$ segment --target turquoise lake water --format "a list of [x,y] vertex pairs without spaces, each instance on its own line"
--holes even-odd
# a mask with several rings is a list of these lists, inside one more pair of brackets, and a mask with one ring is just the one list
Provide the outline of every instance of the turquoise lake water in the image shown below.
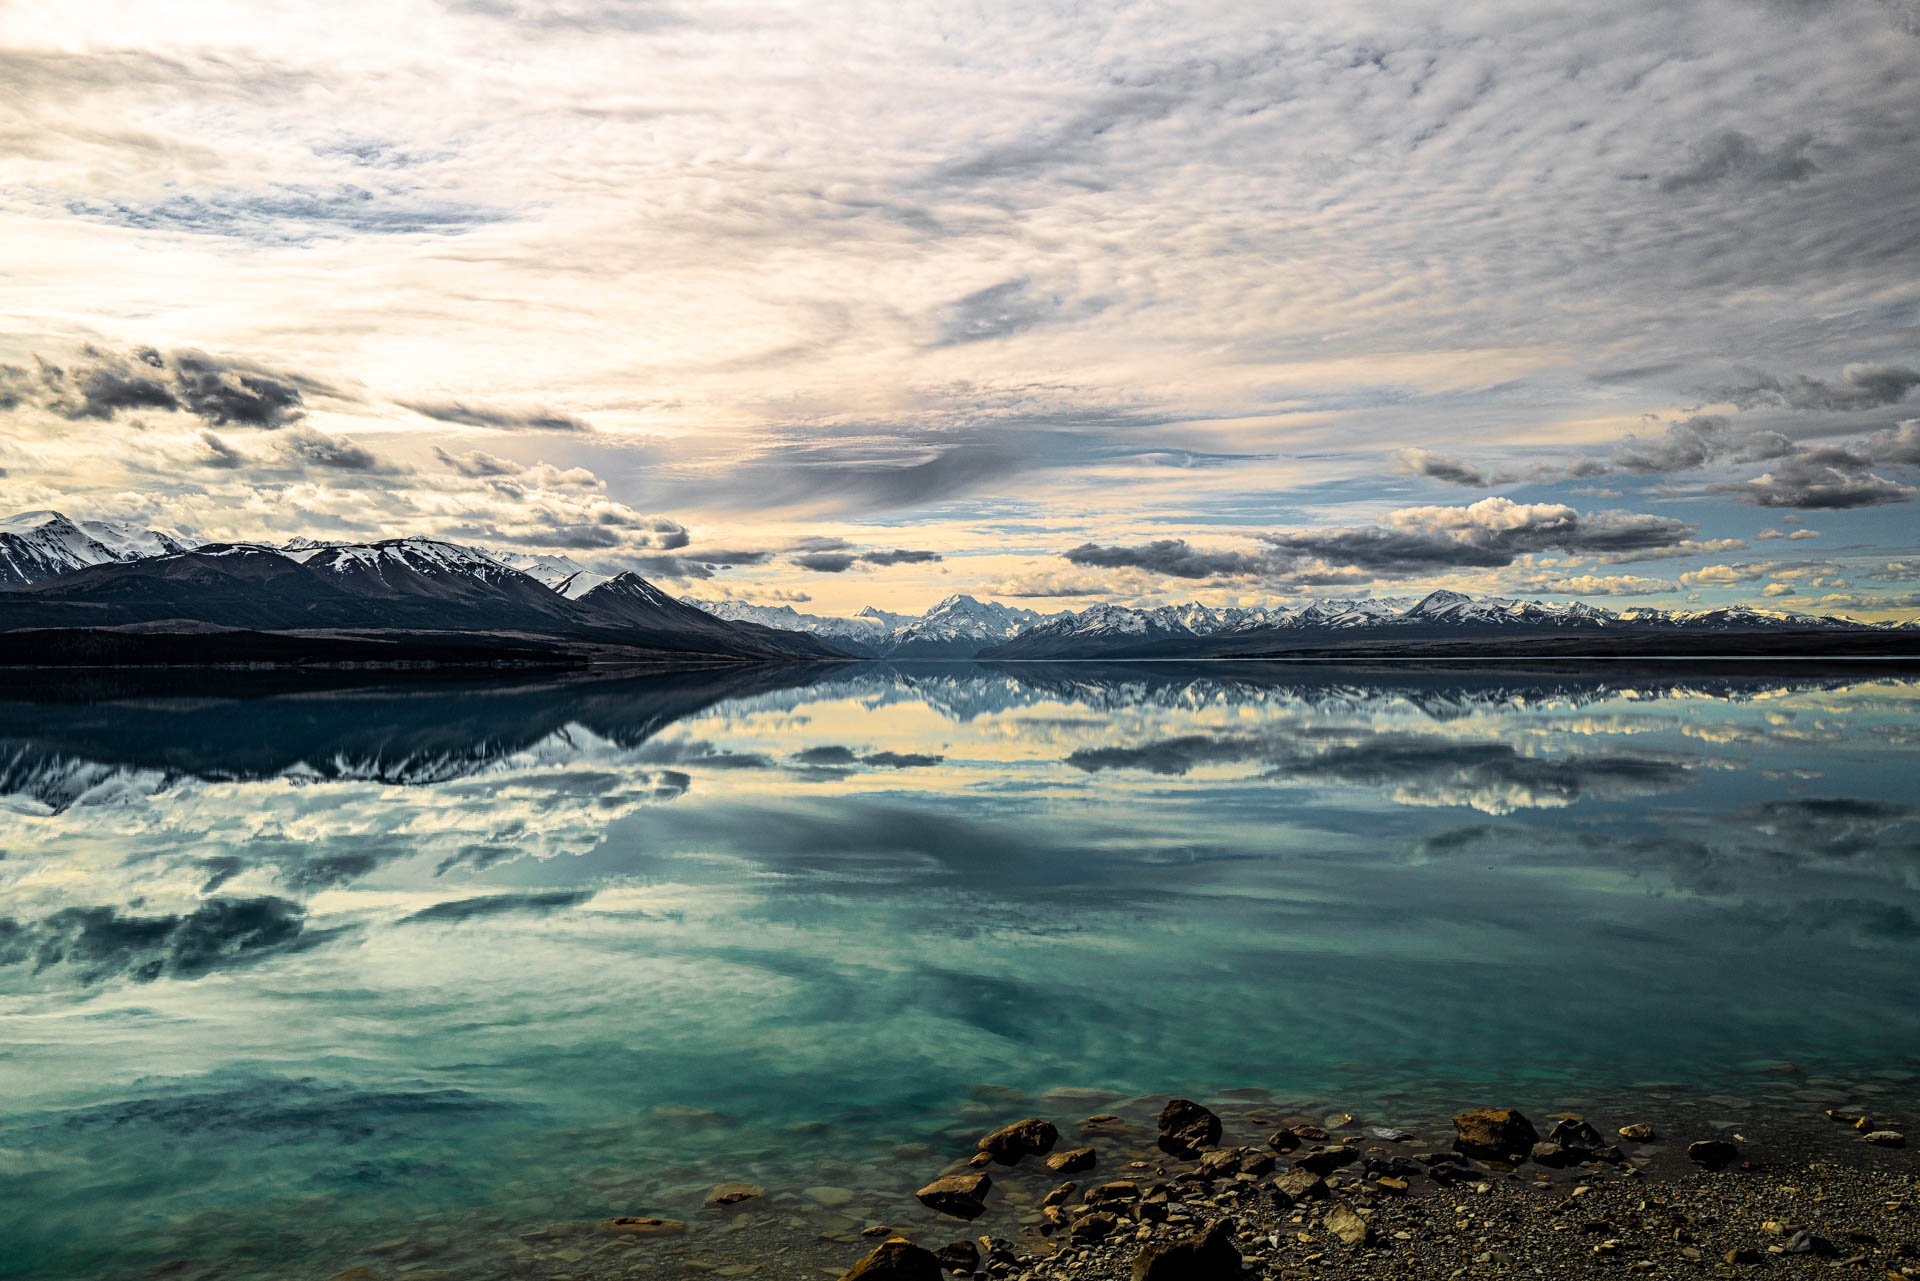
[[[1920,683],[1867,666],[1806,675],[1764,665],[1628,668],[860,664],[640,677],[356,683],[252,674],[0,690],[0,1273],[60,1279],[131,1273],[190,1256],[235,1277],[327,1277],[359,1242],[399,1224],[485,1213],[502,1224],[688,1209],[721,1177],[801,1187],[904,1143],[938,1144],[982,1122],[981,1085],[1067,1099],[1253,1088],[1392,1115],[1664,1082],[1733,1090],[1764,1070],[1910,1081],[1920,1064]],[[650,1206],[603,1205],[593,1189],[645,1169]]]

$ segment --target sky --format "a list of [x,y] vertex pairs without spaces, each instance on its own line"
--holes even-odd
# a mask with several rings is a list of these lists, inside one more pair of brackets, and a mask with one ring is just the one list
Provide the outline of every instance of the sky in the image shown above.
[[0,2],[0,513],[47,508],[231,539],[434,537],[642,572],[677,593],[846,614],[864,605],[914,612],[959,591],[1051,612],[1100,602],[1258,604],[1452,590],[1625,606],[1755,605],[1883,619],[1920,615],[1920,1],[1896,0],[1588,4],[838,3],[419,0],[310,3]]

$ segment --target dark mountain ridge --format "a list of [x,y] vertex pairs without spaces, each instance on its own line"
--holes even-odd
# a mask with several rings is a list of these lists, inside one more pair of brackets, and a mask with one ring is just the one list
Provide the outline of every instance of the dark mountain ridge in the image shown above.
[[[671,598],[636,575],[624,574],[573,600],[481,553],[431,539],[396,539],[372,544],[327,547],[300,555],[251,544],[214,544],[172,554],[93,565],[0,592],[0,633],[46,632],[50,629],[120,632],[124,651],[128,634],[157,636],[212,629],[313,636],[318,641],[375,640],[405,649],[445,649],[446,637],[486,638],[515,651],[597,646],[634,653],[762,660],[838,659],[844,654],[818,638],[747,624],[728,623]],[[408,647],[405,633],[422,641]]]

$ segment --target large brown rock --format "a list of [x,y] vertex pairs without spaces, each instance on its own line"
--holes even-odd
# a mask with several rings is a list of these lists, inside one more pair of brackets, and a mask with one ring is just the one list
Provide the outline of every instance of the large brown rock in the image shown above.
[[984,1197],[991,1187],[991,1177],[982,1173],[961,1173],[940,1178],[916,1192],[916,1200],[938,1212],[969,1221],[978,1217],[985,1211]]
[[1132,1181],[1116,1181],[1086,1189],[1084,1200],[1086,1204],[1097,1209],[1129,1204],[1139,1199],[1141,1194],[1138,1184]]
[[841,1277],[841,1281],[945,1281],[939,1259],[935,1254],[903,1238],[894,1237],[883,1242]]
[[1096,1151],[1088,1146],[1055,1153],[1045,1158],[1044,1164],[1049,1171],[1058,1174],[1075,1173],[1090,1169],[1095,1165],[1097,1157]]
[[1198,1103],[1182,1098],[1174,1098],[1164,1107],[1157,1120],[1159,1132],[1158,1144],[1161,1149],[1181,1159],[1195,1159],[1203,1149],[1212,1148],[1218,1144],[1222,1132],[1219,1117]]
[[1526,1156],[1540,1137],[1531,1122],[1522,1113],[1512,1109],[1480,1108],[1457,1115],[1453,1119],[1457,1135],[1455,1145],[1461,1151],[1484,1158],[1509,1159]]
[[1000,1164],[1013,1165],[1026,1155],[1042,1156],[1051,1151],[1058,1140],[1058,1132],[1053,1123],[1039,1118],[1028,1118],[1003,1127],[983,1137],[978,1143],[978,1150]]
[[1355,1249],[1365,1244],[1369,1238],[1370,1228],[1364,1217],[1347,1204],[1336,1204],[1323,1221],[1327,1231],[1349,1249]]
[[1241,1273],[1241,1257],[1233,1242],[1235,1227],[1231,1220],[1222,1218],[1195,1235],[1178,1240],[1152,1243],[1144,1247],[1136,1257],[1131,1276],[1133,1281],[1238,1281]]

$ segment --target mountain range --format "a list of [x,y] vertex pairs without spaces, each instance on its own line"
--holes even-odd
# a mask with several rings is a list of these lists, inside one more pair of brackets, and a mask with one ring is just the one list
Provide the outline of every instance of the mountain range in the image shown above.
[[181,534],[113,521],[77,521],[43,510],[0,520],[0,663],[391,662],[588,662],[607,659],[808,661],[853,658],[923,660],[1189,659],[1558,656],[1917,656],[1920,624],[1873,625],[1842,618],[1739,607],[1679,611],[1475,598],[1442,589],[1422,597],[1322,600],[1297,608],[1097,605],[1050,614],[954,594],[917,616],[867,607],[847,617],[800,613],[792,607],[678,600],[635,573],[597,574],[563,555],[497,552],[421,537],[358,543],[297,539],[285,544],[200,544]]
[[866,609],[849,618],[799,613],[790,606],[769,607],[717,601],[704,606],[723,617],[816,634],[855,655],[893,659],[972,658],[993,661],[1077,659],[1381,656],[1391,653],[1654,654],[1711,641],[1710,653],[1916,653],[1920,625],[1870,625],[1843,618],[1738,607],[1670,612],[1646,607],[1615,611],[1580,602],[1561,604],[1495,598],[1482,600],[1442,589],[1420,598],[1322,599],[1297,608],[1267,607],[1214,608],[1193,603],[1139,609],[1108,604],[1046,614],[953,595],[919,617]]
[[179,536],[98,522],[81,524],[52,511],[15,517],[0,525],[0,554],[13,579],[0,594],[1,661],[72,662],[74,655],[106,661],[135,650],[136,661],[172,660],[195,647],[230,661],[298,654],[331,661],[460,661],[699,657],[744,660],[841,659],[846,655],[817,637],[721,619],[668,595],[637,574],[592,575],[562,558],[527,558],[528,570],[479,549],[429,539],[405,538],[363,544],[298,541],[287,546],[191,543]]

